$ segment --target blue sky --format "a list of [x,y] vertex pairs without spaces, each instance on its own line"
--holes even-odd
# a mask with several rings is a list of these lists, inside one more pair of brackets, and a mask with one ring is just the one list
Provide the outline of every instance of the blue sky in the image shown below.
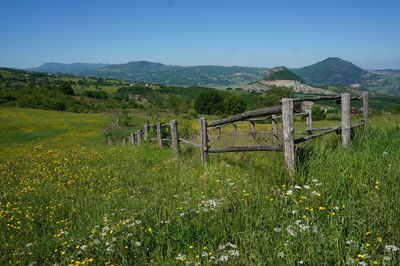
[[394,0],[292,0],[258,1],[246,0],[144,0],[140,1],[98,0],[0,0],[0,66],[20,68],[36,66],[46,62],[61,62],[65,63],[82,62],[125,63],[131,61],[144,60],[176,65],[234,65],[271,67],[282,65],[289,67],[300,67],[312,64],[331,56],[336,56],[354,63],[366,69],[400,68],[400,0]]

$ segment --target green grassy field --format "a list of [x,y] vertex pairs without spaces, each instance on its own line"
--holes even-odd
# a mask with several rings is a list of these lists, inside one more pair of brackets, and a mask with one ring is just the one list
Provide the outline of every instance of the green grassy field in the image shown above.
[[[137,147],[118,145],[106,146],[104,129],[113,122],[110,117],[97,114],[78,114],[14,108],[0,108],[0,265],[48,265],[52,264],[141,265],[212,264],[245,265],[307,265],[375,264],[398,265],[400,261],[400,197],[400,116],[372,116],[370,129],[356,129],[353,145],[348,149],[340,148],[340,135],[332,135],[307,142],[304,151],[299,156],[298,169],[292,178],[284,170],[282,153],[274,152],[211,154],[207,170],[201,167],[199,150],[183,146],[181,161],[173,161],[170,148],[159,149],[151,143]],[[224,143],[249,143],[245,137],[234,140],[227,138]],[[333,123],[320,121],[318,125]]]

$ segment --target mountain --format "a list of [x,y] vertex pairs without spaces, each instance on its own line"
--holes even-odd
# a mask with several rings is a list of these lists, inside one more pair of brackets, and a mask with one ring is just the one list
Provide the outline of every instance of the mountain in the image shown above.
[[363,76],[368,72],[355,65],[350,62],[341,59],[337,57],[330,57],[315,64],[301,68],[295,69],[292,70],[296,73],[308,83],[316,85],[332,85],[339,84],[346,85],[359,84],[363,80]]
[[114,78],[126,80],[139,81],[152,83],[176,85],[198,86],[221,85],[240,84],[253,82],[262,78],[267,68],[232,66],[231,67],[207,65],[203,66],[190,66],[188,67],[169,65],[144,61],[137,61],[124,64],[119,64],[102,67],[89,71],[82,72],[79,74],[92,76]]
[[25,70],[30,71],[43,72],[56,73],[77,74],[81,73],[82,72],[92,70],[103,67],[107,66],[110,64],[94,63],[69,63],[71,64],[63,63],[45,63],[38,67],[25,69]]
[[292,71],[283,66],[279,67],[276,67],[272,69],[267,72],[264,78],[264,80],[268,81],[279,80],[293,80],[305,83],[304,82],[301,77],[300,77]]
[[274,87],[286,87],[292,89],[293,92],[298,93],[311,94],[332,95],[336,95],[337,93],[332,91],[311,86],[303,82],[303,80],[296,74],[290,70],[285,67],[281,66],[282,67],[276,67],[270,70],[265,74],[264,78],[256,82],[246,85],[245,88],[247,90],[262,91],[267,91]]

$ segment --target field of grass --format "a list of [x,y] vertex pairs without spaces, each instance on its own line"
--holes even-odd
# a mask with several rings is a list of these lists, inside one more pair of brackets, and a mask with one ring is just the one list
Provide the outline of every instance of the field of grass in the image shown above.
[[[207,170],[201,167],[199,150],[189,147],[183,147],[180,161],[173,161],[170,148],[159,149],[151,143],[136,147],[119,145],[107,146],[103,130],[113,122],[110,117],[97,114],[78,114],[14,108],[0,108],[0,265],[25,265],[76,265],[85,264],[108,265],[162,265],[195,264],[262,265],[307,265],[373,264],[398,265],[400,261],[400,148],[400,116],[372,116],[370,129],[356,129],[353,145],[348,149],[340,148],[340,136],[334,134],[308,142],[299,157],[298,168],[293,177],[288,176],[284,170],[282,153],[274,152],[211,154]],[[249,143],[245,136],[234,140],[227,138],[224,143]],[[320,121],[318,125],[333,123]]]

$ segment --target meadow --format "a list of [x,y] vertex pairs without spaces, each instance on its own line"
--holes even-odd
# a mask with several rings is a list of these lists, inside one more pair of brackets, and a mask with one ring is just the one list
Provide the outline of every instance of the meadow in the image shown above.
[[[148,143],[138,147],[116,144],[112,146],[106,145],[105,131],[113,122],[112,117],[99,114],[81,114],[17,108],[0,108],[0,265],[79,265],[84,264],[107,265],[143,265],[216,264],[239,265],[359,265],[398,265],[400,261],[400,148],[400,115],[372,116],[369,129],[356,128],[352,146],[346,150],[340,146],[340,135],[332,134],[306,143],[293,176],[289,176],[284,169],[282,153],[270,152],[211,154],[207,169],[202,169],[199,150],[183,146],[181,160],[173,161],[170,148],[159,149],[156,144]],[[244,136],[227,142],[244,143],[248,141]],[[331,124],[331,121],[320,121],[318,125]]]

